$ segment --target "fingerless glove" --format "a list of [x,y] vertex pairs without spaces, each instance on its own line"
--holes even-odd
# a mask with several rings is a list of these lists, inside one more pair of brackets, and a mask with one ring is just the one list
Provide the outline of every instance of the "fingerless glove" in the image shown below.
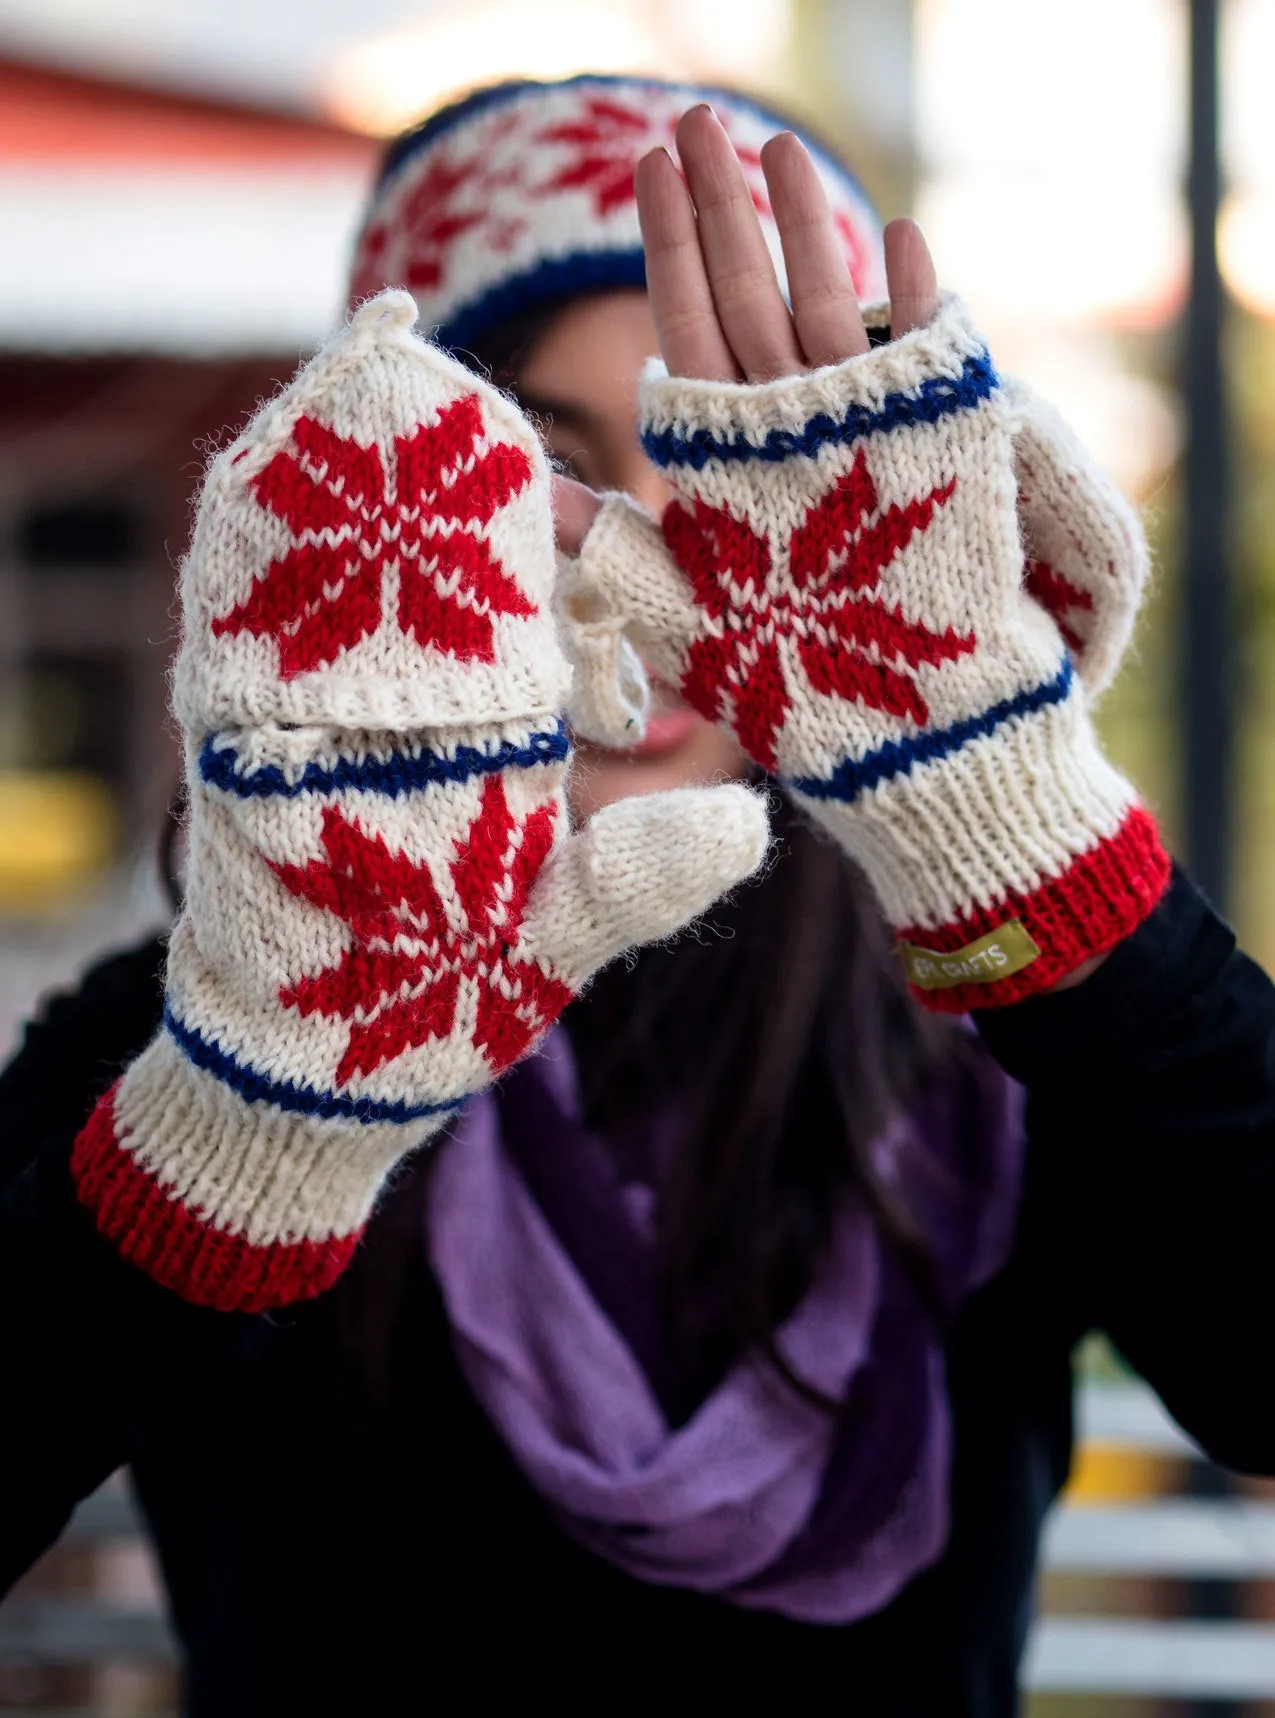
[[624,636],[704,714],[731,727],[754,761],[775,773],[863,867],[893,928],[913,991],[930,1006],[952,1011],[1013,1001],[1051,985],[1129,934],[1161,897],[1170,869],[1152,819],[1097,745],[1084,680],[1096,689],[1110,679],[1128,638],[1147,568],[1138,520],[1053,413],[1021,388],[1003,386],[962,305],[949,297],[935,322],[838,366],[761,385],[687,381],[650,368],[641,393],[643,445],[674,491],[660,527],[620,496],[605,502],[563,584],[567,599],[594,628],[596,674],[609,673],[603,642]]

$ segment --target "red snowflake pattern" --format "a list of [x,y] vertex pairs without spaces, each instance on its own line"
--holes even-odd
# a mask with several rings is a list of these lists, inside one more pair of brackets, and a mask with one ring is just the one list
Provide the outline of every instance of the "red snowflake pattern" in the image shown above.
[[1069,648],[1075,655],[1083,651],[1084,641],[1073,623],[1073,617],[1077,612],[1091,613],[1095,605],[1092,593],[1074,585],[1043,561],[1028,560],[1024,574],[1025,592],[1051,615]]
[[693,707],[712,720],[730,719],[746,751],[766,768],[776,768],[776,740],[792,702],[778,646],[780,636],[795,637],[798,657],[814,690],[926,724],[929,710],[910,669],[953,659],[974,649],[974,636],[936,631],[908,619],[872,594],[888,567],[954,493],[953,481],[905,504],[882,508],[862,449],[853,466],[807,514],[790,541],[789,576],[780,589],[773,589],[771,551],[765,538],[726,510],[675,501],[664,511],[663,532],[712,628],[690,647],[682,690]]
[[[535,142],[567,145],[572,153],[565,165],[530,192],[541,197],[569,189],[586,189],[592,196],[594,213],[601,218],[635,200],[634,176],[638,161],[650,149],[661,144],[673,146],[677,120],[675,114],[659,120],[643,110],[606,97],[590,97],[584,105],[584,118],[555,125],[536,133]],[[736,142],[736,151],[743,167],[753,201],[760,214],[770,214],[770,205],[765,192],[759,151]]]
[[481,223],[486,213],[481,200],[480,163],[477,158],[457,163],[440,154],[433,159],[390,220],[376,223],[367,230],[359,243],[359,266],[350,292],[355,300],[369,295],[385,285],[383,263],[391,239],[405,260],[401,279],[395,283],[411,290],[429,290],[441,285],[449,249],[457,238]]
[[287,524],[295,540],[266,570],[240,605],[211,624],[215,635],[247,633],[276,639],[282,679],[323,666],[376,630],[382,619],[384,574],[394,564],[398,569],[397,625],[403,632],[460,660],[494,661],[493,614],[529,616],[538,612],[472,525],[483,526],[531,480],[531,461],[515,444],[498,443],[478,452],[485,433],[478,397],[470,395],[446,405],[435,422],[395,439],[393,468],[386,472],[378,448],[346,439],[309,416],[298,419],[290,447],[277,453],[251,483],[257,501]]
[[477,984],[475,1043],[497,1073],[516,1060],[572,999],[570,988],[515,951],[529,892],[554,842],[554,807],[542,804],[521,821],[511,814],[500,775],[485,780],[480,810],[449,865],[462,931],[449,916],[428,865],[391,850],[382,837],[366,833],[334,806],[325,807],[321,833],[326,858],[301,865],[271,863],[288,892],[339,917],[349,928],[352,942],[337,965],[282,989],[279,1001],[305,1016],[315,1013],[350,1021],[349,1040],[335,1075],[338,1087],[454,1030],[463,979]]

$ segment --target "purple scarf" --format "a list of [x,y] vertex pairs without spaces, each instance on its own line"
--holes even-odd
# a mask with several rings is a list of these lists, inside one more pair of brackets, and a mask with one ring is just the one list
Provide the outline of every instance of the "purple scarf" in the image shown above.
[[[573,1538],[641,1580],[680,1586],[814,1623],[845,1623],[878,1609],[942,1552],[947,1533],[950,1430],[940,1338],[908,1278],[863,1211],[850,1203],[838,1214],[825,1266],[779,1334],[780,1348],[797,1374],[846,1405],[837,1418],[800,1399],[765,1363],[746,1358],[729,1372],[684,1423],[673,1425],[665,1406],[668,1374],[657,1313],[649,1185],[621,1182],[614,1154],[582,1124],[570,1046],[559,1028],[540,1052],[470,1106],[432,1175],[427,1243],[464,1375],[520,1466]],[[878,1159],[926,1224],[945,1300],[953,1307],[1005,1261],[1015,1222],[1021,1158],[1018,1094],[990,1063],[978,1073],[976,1093],[944,1094],[880,1141]]]

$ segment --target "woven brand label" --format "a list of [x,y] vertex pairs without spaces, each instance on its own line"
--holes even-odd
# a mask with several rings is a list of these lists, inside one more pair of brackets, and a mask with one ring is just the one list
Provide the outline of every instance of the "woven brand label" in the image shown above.
[[904,942],[897,943],[895,951],[902,960],[910,983],[923,990],[936,990],[968,983],[991,983],[1017,973],[1037,959],[1041,952],[1020,920],[1015,919],[959,949],[945,954]]

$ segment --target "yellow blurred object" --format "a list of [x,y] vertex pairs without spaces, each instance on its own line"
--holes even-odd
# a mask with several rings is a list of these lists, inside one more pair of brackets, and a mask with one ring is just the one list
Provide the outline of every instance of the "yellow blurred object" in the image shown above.
[[1078,1447],[1074,1458],[1071,1476],[1063,1498],[1064,1503],[1075,1506],[1093,1505],[1169,1494],[1176,1490],[1181,1459],[1124,1445],[1089,1443]]
[[100,778],[84,772],[0,772],[0,911],[36,911],[59,905],[96,879],[113,857],[118,835],[118,816],[112,792]]

